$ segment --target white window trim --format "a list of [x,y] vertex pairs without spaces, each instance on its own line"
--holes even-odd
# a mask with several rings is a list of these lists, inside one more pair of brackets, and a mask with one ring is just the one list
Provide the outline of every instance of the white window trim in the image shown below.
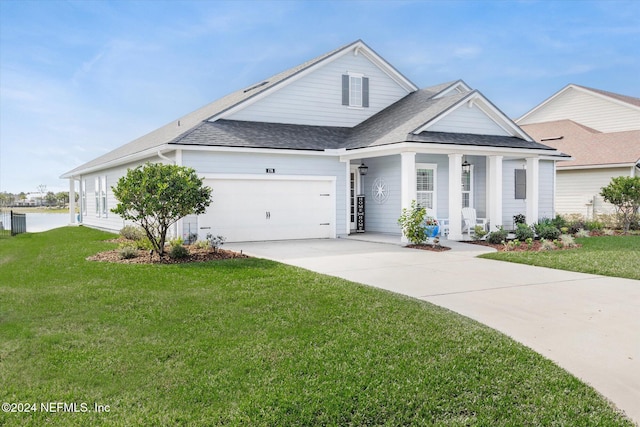
[[101,207],[102,217],[106,218],[108,214],[107,203],[107,177],[106,175],[101,177],[101,186],[100,190],[101,196]]
[[97,177],[94,180],[94,189],[95,209],[95,213],[96,217],[100,217],[101,210],[100,205],[100,179],[101,178]]
[[86,179],[82,179],[80,183],[81,187],[80,192],[81,201],[80,199],[80,208],[81,218],[84,218],[87,214],[87,204],[86,183]]
[[475,208],[474,199],[474,166],[472,163],[470,166],[470,183],[469,190],[467,191],[462,190],[462,194],[468,193],[469,195],[469,207],[474,208]]
[[[349,76],[349,108],[358,109],[364,109],[363,104],[363,80],[364,74],[360,73],[354,73],[350,72],[346,74]],[[352,95],[352,78],[356,78],[360,80],[360,89],[359,104],[352,103],[353,96]]]
[[417,189],[417,171],[420,169],[433,169],[433,186],[434,190],[432,191],[433,195],[433,202],[432,207],[433,211],[437,214],[437,173],[437,164],[433,163],[416,163],[416,173],[415,171],[416,179],[416,199],[419,192]]

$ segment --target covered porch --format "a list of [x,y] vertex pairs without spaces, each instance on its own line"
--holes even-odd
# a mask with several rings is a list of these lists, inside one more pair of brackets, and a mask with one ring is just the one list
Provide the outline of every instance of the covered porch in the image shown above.
[[[487,231],[493,231],[498,227],[513,228],[513,215],[525,215],[528,223],[533,224],[543,216],[553,217],[553,192],[555,172],[555,160],[548,155],[535,150],[495,149],[488,147],[396,147],[390,149],[369,150],[359,153],[350,153],[341,159],[346,162],[349,176],[347,193],[348,221],[347,235],[354,237],[358,234],[372,234],[379,238],[386,235],[390,241],[396,236],[406,243],[397,222],[403,208],[409,208],[413,199],[419,204],[434,211],[437,218],[449,220],[447,241],[458,241],[470,238],[468,231],[463,232],[462,208],[469,207],[475,209],[477,216],[487,220]],[[365,218],[364,233],[357,233],[357,195],[364,195]]]

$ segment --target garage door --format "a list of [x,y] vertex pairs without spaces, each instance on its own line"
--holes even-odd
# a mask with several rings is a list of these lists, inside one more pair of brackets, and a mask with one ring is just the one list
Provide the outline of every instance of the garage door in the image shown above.
[[225,236],[229,242],[297,239],[314,238],[329,238],[334,236],[334,182],[328,180],[235,179],[211,179],[204,182],[213,189],[212,203],[204,215],[199,216],[198,223],[200,239],[208,233]]

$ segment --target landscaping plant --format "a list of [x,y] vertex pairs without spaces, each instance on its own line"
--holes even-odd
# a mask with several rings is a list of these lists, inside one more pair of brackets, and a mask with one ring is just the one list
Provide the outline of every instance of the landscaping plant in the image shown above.
[[640,176],[631,177],[625,176],[613,177],[608,186],[602,188],[600,195],[608,202],[614,205],[617,213],[621,220],[624,232],[628,233],[631,225],[638,222],[640,203]]
[[416,200],[412,200],[410,208],[403,208],[402,213],[398,221],[404,235],[411,243],[416,245],[423,244],[427,239],[427,233],[425,227],[424,221],[426,214],[426,209],[417,205]]
[[203,214],[211,202],[211,188],[204,186],[203,182],[194,169],[175,165],[167,165],[159,163],[148,163],[128,170],[126,175],[120,178],[113,192],[118,201],[117,205],[112,211],[126,220],[132,221],[140,225],[144,230],[155,251],[160,256],[164,255],[166,237],[169,227],[185,216],[191,214]]

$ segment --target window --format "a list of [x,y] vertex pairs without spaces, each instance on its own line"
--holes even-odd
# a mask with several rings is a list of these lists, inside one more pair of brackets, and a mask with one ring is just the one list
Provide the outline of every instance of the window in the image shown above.
[[515,199],[526,199],[526,169],[515,169]]
[[350,74],[346,74],[342,76],[342,105],[353,107],[369,107],[369,78],[359,74],[352,73]]
[[99,217],[101,212],[100,207],[100,182],[99,178],[96,177],[94,181],[94,187],[95,207],[95,213],[97,217]]
[[80,192],[81,202],[80,208],[81,216],[84,217],[87,213],[86,184],[86,180],[83,179],[80,184],[81,186]]
[[469,172],[462,172],[462,208],[469,207],[473,207],[473,165],[470,165],[470,169]]
[[106,176],[101,177],[101,189],[100,187],[101,195],[101,201],[102,215],[103,217],[107,217],[107,185]]
[[436,164],[416,164],[416,182],[417,186],[416,199],[418,206],[436,210]]

